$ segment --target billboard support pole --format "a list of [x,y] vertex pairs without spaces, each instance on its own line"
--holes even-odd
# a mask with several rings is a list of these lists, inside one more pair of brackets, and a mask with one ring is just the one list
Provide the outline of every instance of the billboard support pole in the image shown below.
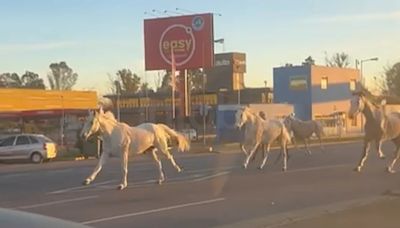
[[175,96],[176,78],[176,64],[174,54],[174,50],[172,46],[171,49],[171,78],[172,96],[172,115],[173,127],[175,130],[176,126],[176,113],[175,100]]

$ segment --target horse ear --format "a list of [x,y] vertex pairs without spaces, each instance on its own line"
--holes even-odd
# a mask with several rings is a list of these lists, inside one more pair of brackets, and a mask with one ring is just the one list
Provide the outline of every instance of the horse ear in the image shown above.
[[381,101],[381,105],[386,105],[387,103],[386,99],[384,99]]
[[99,112],[102,116],[104,113],[103,107],[101,106],[100,105]]

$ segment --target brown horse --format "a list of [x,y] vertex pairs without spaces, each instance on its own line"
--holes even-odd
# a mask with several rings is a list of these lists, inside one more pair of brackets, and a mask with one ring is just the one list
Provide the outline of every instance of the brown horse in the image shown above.
[[400,158],[400,113],[394,112],[386,114],[384,109],[386,103],[384,100],[381,105],[374,104],[367,98],[363,92],[356,92],[350,101],[349,118],[355,118],[359,112],[365,116],[366,122],[364,127],[365,131],[363,151],[361,160],[355,170],[356,171],[360,172],[367,158],[371,143],[375,142],[377,151],[380,158],[385,158],[385,157],[381,150],[381,143],[386,140],[392,140],[396,147],[396,155],[394,159],[387,168],[388,172],[394,173],[393,167],[398,159]]

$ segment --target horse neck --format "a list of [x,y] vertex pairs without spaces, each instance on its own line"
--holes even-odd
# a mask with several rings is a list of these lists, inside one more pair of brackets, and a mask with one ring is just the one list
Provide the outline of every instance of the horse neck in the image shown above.
[[365,100],[364,110],[363,108],[362,112],[364,115],[366,119],[366,121],[369,121],[376,120],[376,116],[373,114],[376,113],[378,111],[377,108],[371,106],[373,106],[369,101]]
[[246,130],[252,130],[256,129],[253,127],[258,125],[256,124],[258,124],[260,120],[257,117],[257,116],[249,112],[245,115],[247,115],[247,121],[245,122]]
[[100,129],[102,133],[107,135],[110,136],[117,125],[119,123],[115,121],[110,119],[103,116],[101,116],[99,121],[100,125]]

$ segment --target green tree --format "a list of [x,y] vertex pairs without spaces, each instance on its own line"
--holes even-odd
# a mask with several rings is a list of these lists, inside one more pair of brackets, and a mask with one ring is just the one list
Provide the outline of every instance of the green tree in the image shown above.
[[26,71],[21,77],[21,82],[22,80],[23,87],[27,88],[44,89],[45,89],[45,87],[43,79],[40,78],[38,74],[34,73],[35,72]]
[[161,85],[158,89],[157,87],[157,92],[166,93],[170,93],[172,92],[171,81],[171,70],[166,70],[165,73],[162,78]]
[[[203,86],[206,84],[203,85],[203,77],[205,77],[204,72],[200,69],[195,69],[193,70],[189,70],[188,73],[188,77],[189,79],[188,84],[190,91],[197,92],[199,92],[203,90]],[[206,79],[206,78],[204,78],[204,83]]]
[[392,66],[385,69],[385,77],[387,93],[390,95],[400,96],[400,61]]
[[139,91],[141,83],[141,80],[139,76],[128,69],[123,69],[121,70],[120,70],[116,73],[117,77],[116,81],[117,80],[120,82],[121,86],[121,94],[135,94]]
[[45,89],[45,85],[44,84],[43,79],[40,78],[38,74],[28,71],[26,71],[25,74],[20,77],[17,73],[4,73],[0,75],[0,87],[13,88],[26,88],[41,89]]
[[304,61],[302,64],[303,65],[315,65],[315,60],[310,56],[308,56]]
[[343,52],[339,53],[335,53],[330,57],[328,57],[326,53],[325,59],[326,65],[332,67],[346,68],[349,67],[350,63],[350,59],[349,55]]
[[66,62],[63,61],[59,63],[53,63],[49,66],[51,71],[48,75],[48,80],[50,85],[50,89],[55,90],[71,90],[74,85],[76,84],[78,76],[78,74],[73,72],[73,70],[68,66]]
[[2,73],[0,76],[0,78],[1,86],[7,88],[21,88],[23,85],[21,79],[17,73]]

